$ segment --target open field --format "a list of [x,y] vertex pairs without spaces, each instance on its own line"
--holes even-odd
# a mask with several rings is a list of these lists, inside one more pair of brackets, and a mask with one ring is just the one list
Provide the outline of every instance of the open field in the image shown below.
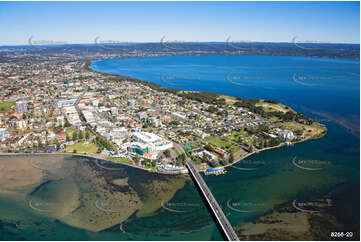
[[237,153],[237,152],[242,150],[241,148],[237,146],[222,140],[218,139],[214,139],[210,141],[209,142],[209,143],[224,150],[233,154]]
[[4,102],[0,103],[0,113],[2,112],[6,112],[10,110],[12,106],[13,106],[17,103],[14,101],[10,101],[8,102]]
[[65,150],[67,152],[74,152],[72,151],[76,150],[76,153],[81,154],[92,154],[96,153],[96,152],[98,148],[95,144],[91,143],[88,143],[86,146],[84,141],[71,145],[67,146]]
[[280,103],[277,104],[265,102],[262,100],[255,105],[263,107],[264,111],[267,112],[272,112],[279,111],[285,113],[289,111],[294,112],[296,112],[295,111],[288,107]]

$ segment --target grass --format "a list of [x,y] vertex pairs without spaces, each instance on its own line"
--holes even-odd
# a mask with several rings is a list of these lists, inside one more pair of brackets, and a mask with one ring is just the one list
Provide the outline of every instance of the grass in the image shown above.
[[207,136],[203,139],[206,140],[213,139],[215,137],[213,136]]
[[268,118],[268,121],[273,122],[280,120],[275,116],[271,116],[273,117]]
[[178,157],[180,154],[177,149],[173,147],[172,149],[174,150]]
[[115,162],[126,163],[131,163],[131,160],[128,158],[120,158],[114,157],[110,157],[107,159]]
[[67,146],[65,150],[66,152],[70,152],[71,154],[75,149],[77,154],[92,154],[96,153],[96,152],[98,148],[95,144],[91,143],[87,144],[89,145],[84,145],[85,142],[83,141],[72,145]]
[[296,122],[282,122],[281,121],[280,126],[286,129],[288,129],[294,132],[298,130],[302,130],[302,129],[307,126]]
[[227,142],[219,139],[214,139],[216,140],[212,140],[208,142],[212,144],[215,146],[225,150],[230,153],[234,154],[239,151],[241,150],[241,148],[237,146]]
[[66,134],[71,137],[72,137],[72,133],[77,129],[74,128],[70,128],[66,129]]
[[256,106],[262,106],[265,112],[269,112],[278,111],[284,112],[284,113],[289,111],[293,112],[295,111],[291,109],[284,105],[279,103],[280,104],[269,103],[261,101],[262,102],[257,103]]
[[248,135],[247,131],[233,131],[227,138],[233,141],[237,142],[239,139],[240,138],[245,136]]
[[228,146],[232,146],[233,145],[225,141],[218,139],[214,139],[208,142],[210,143],[221,148],[224,148]]
[[14,101],[10,101],[8,102],[4,102],[0,103],[0,112],[6,112],[10,110],[12,106],[13,106],[17,103]]

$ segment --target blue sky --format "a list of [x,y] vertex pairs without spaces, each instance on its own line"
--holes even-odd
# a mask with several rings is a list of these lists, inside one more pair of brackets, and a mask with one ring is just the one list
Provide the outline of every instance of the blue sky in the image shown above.
[[33,35],[33,40],[66,41],[70,43],[94,43],[94,39],[99,36],[102,41],[111,40],[115,41],[158,42],[165,35],[167,41],[225,41],[230,35],[232,41],[246,41],[291,42],[293,37],[297,36],[297,41],[314,41],[338,43],[360,43],[360,7],[359,2],[0,2],[0,45],[27,44],[28,39]]

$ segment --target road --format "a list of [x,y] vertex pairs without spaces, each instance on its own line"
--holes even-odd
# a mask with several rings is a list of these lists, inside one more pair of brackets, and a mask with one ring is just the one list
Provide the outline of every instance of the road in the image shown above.
[[239,240],[236,234],[228,220],[224,214],[222,210],[206,184],[201,176],[194,167],[191,160],[187,157],[185,162],[190,174],[194,179],[196,182],[196,184],[200,189],[204,198],[205,198],[213,213],[216,219],[216,222],[219,224],[222,229],[223,234],[224,234],[229,241],[239,241]]

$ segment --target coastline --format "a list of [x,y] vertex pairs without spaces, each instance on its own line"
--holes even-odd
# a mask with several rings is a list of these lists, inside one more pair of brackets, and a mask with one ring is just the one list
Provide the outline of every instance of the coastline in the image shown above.
[[[102,75],[114,77],[119,78],[126,79],[129,81],[133,81],[141,83],[148,86],[153,89],[152,86],[158,86],[164,89],[164,90],[168,90],[169,89],[174,91],[175,90],[183,91],[183,90],[176,88],[167,88],[161,85],[141,80],[138,79],[133,77],[128,76],[124,76],[117,74],[111,74],[94,70],[91,68],[91,64],[95,61],[100,61],[98,60],[93,60],[91,61],[87,61],[84,66],[85,69]],[[279,148],[286,145],[285,143],[284,143],[279,144],[279,145],[271,147],[266,147],[252,152],[247,154],[236,161],[233,162],[224,166],[220,166],[220,168],[226,168],[231,166],[256,153],[258,153],[267,150]],[[311,139],[316,139],[323,138],[327,133],[326,131],[325,134],[319,137],[307,137],[307,138],[291,143],[294,144],[304,142]],[[130,167],[138,168],[151,172],[153,172],[163,174],[172,174],[170,173],[164,173],[141,167],[134,166],[129,164],[125,164],[132,166]],[[236,97],[223,94],[218,94],[211,92],[209,93],[211,93],[218,96],[219,97],[223,97],[236,98]],[[197,91],[193,91],[191,92],[200,93],[204,93],[206,92]],[[282,103],[280,103],[291,110],[294,110]],[[123,164],[123,162],[119,162],[117,163]],[[258,100],[262,100],[264,99],[260,99]],[[210,166],[207,167],[210,168]],[[112,162],[114,161],[109,161]]]
[[[0,153],[0,156],[13,155],[59,155],[78,156],[88,158],[97,159],[109,162],[115,164],[119,164],[149,172],[164,175],[183,175],[180,173],[162,172],[153,170],[153,169],[143,167],[134,165],[128,162],[116,161],[104,158],[99,157],[95,155],[92,155],[77,153],[55,152],[53,153]],[[132,77],[119,75],[120,74],[111,74],[94,70],[90,67],[93,61],[99,61],[97,60],[83,62],[85,66],[81,67],[89,71],[97,73],[102,75],[116,78],[120,80],[126,79],[129,81],[137,82],[146,85],[154,90],[154,87],[160,87],[163,91],[172,90],[172,92],[176,91],[187,92],[177,88],[167,88],[161,85],[137,79]],[[286,146],[285,141],[276,146],[262,148],[246,154],[233,162],[223,166],[217,166],[220,168],[226,168],[231,166],[256,153],[262,152],[262,151],[274,149]],[[316,137],[312,136],[305,138],[301,140],[292,142],[293,144],[301,143],[311,139],[318,139],[324,137],[327,133],[326,131],[322,136]],[[235,99],[236,97],[223,94],[217,94],[212,92],[208,92],[213,94],[219,97]],[[207,92],[196,91],[191,91],[197,93],[205,93]],[[280,103],[291,110],[294,110],[284,104]],[[207,168],[212,168],[208,164]],[[262,99],[256,99],[259,100],[264,100]]]

